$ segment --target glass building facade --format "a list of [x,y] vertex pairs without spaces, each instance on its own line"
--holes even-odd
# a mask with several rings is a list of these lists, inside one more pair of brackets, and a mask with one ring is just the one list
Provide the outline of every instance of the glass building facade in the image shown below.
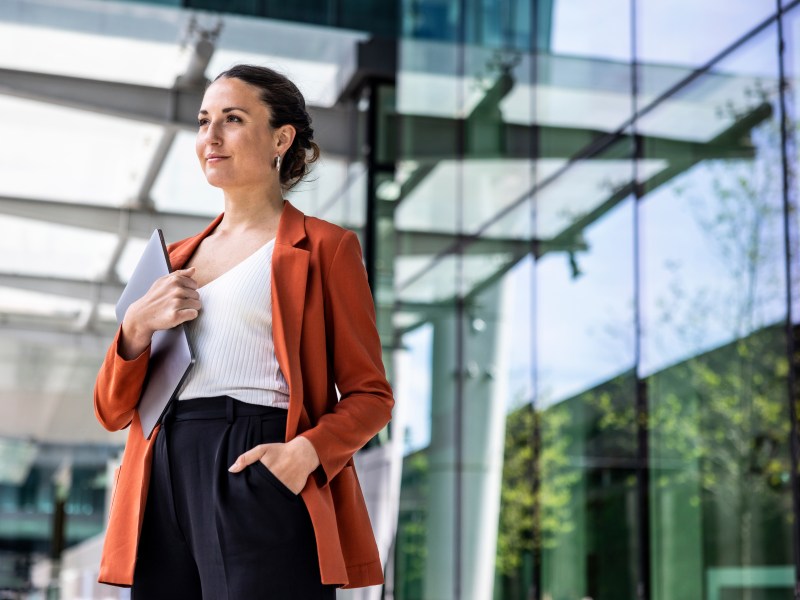
[[659,2],[654,0],[557,2],[404,2],[396,92],[400,192],[387,209],[386,228],[394,232],[394,332],[398,355],[396,378],[405,446],[395,557],[395,598],[548,599],[772,599],[793,597],[797,579],[796,413],[798,271],[795,83],[799,6],[771,2]]
[[[176,76],[164,64],[193,64],[181,52],[199,30],[216,46],[203,71],[207,77],[243,59],[285,69],[305,93],[322,137],[323,158],[312,178],[289,196],[303,211],[358,231],[375,299],[386,365],[397,399],[393,422],[360,453],[359,469],[386,567],[385,590],[338,597],[410,600],[771,600],[796,598],[800,583],[797,414],[800,328],[800,216],[798,190],[798,82],[800,78],[800,0],[452,0],[245,2],[65,2],[12,0],[0,5],[0,115],[26,114],[51,126],[39,133],[12,122],[12,139],[34,141],[0,150],[0,384],[8,398],[0,416],[0,589],[29,589],[35,561],[58,545],[79,548],[101,534],[112,463],[125,438],[89,431],[93,379],[113,329],[112,296],[98,286],[124,282],[143,244],[142,214],[198,232],[222,204],[193,164],[191,123],[181,122],[179,105],[170,118],[149,118],[113,98],[89,116],[74,106],[92,95],[56,95],[20,71],[169,88]],[[111,161],[103,170],[62,163],[40,150],[70,138],[77,152]],[[104,43],[124,38],[140,45],[115,65],[79,62],[84,53],[116,52]],[[69,65],[30,49],[46,40],[63,46]],[[60,185],[31,176],[30,164],[46,165],[49,158]],[[71,248],[62,265],[48,261],[55,245]],[[59,492],[65,456],[69,456],[69,492]],[[62,104],[51,113],[36,104]]]

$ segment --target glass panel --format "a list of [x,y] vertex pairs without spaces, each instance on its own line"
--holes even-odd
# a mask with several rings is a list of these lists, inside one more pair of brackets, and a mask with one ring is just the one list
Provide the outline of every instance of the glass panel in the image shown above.
[[628,195],[611,203],[575,236],[566,248],[555,244],[536,263],[537,406],[541,448],[540,457],[541,489],[539,500],[541,515],[542,590],[546,596],[554,598],[635,598],[637,579],[636,463],[635,391],[634,272],[633,200]]
[[634,293],[632,268],[633,260],[633,210],[630,198],[625,198],[585,229],[573,247],[548,251],[537,263],[537,286],[540,290],[537,302],[539,345],[546,350],[538,358],[538,384],[542,402],[546,404],[556,403],[580,393],[631,369],[635,360],[632,334]]
[[794,217],[789,219],[791,241],[789,246],[791,271],[792,293],[792,319],[795,324],[800,323],[800,199],[798,167],[800,163],[800,145],[797,140],[800,133],[800,7],[794,7],[786,16],[783,21],[785,48],[784,58],[785,62],[785,105],[787,113],[787,126],[788,142],[787,146],[788,162],[788,198],[790,205],[790,214]]
[[549,45],[539,57],[536,72],[536,95],[535,114],[537,122],[544,128],[540,131],[540,147],[545,157],[570,157],[598,138],[600,133],[617,131],[631,116],[631,3],[627,0],[601,0],[593,2],[576,2],[568,0],[553,0],[550,18],[552,19]]
[[[363,33],[290,23],[267,19],[243,17],[227,14],[207,70],[207,76],[212,78],[230,66],[239,62],[265,65],[277,69],[289,77],[302,92],[309,106],[333,106],[338,100],[343,86],[349,81],[356,62],[357,43],[367,39],[367,35]],[[214,23],[209,21],[208,26],[213,28]]]
[[4,126],[4,131],[14,143],[3,144],[0,150],[0,195],[118,206],[136,197],[139,186],[151,159],[152,150],[161,133],[160,127],[88,112],[14,98],[0,97],[0,114],[13,115]]
[[[694,71],[702,66],[776,12],[776,6],[774,0],[732,0],[722,3],[715,0],[673,0],[666,2],[659,0],[638,0],[637,5],[637,58],[639,62],[640,106],[645,106]],[[680,43],[676,43],[676,35],[679,35]]]
[[103,2],[101,8],[95,3],[70,1],[55,3],[45,0],[6,0],[0,4],[0,67],[112,81],[119,81],[157,86],[171,86],[179,74],[185,71],[191,54],[182,50],[180,44],[182,33],[188,27],[189,12],[170,9]]
[[95,232],[75,227],[45,223],[29,219],[0,215],[0,271],[8,273],[23,273],[39,275],[50,275],[88,280],[97,279],[108,267],[108,263],[116,243],[116,235],[109,233]]
[[32,292],[9,287],[0,287],[0,311],[5,317],[23,315],[31,317],[42,317],[59,318],[69,322],[77,322],[78,318],[90,307],[88,302],[47,294]]
[[364,164],[360,162],[347,163],[322,156],[321,160],[309,176],[309,182],[301,184],[287,196],[301,209],[319,217],[349,228],[358,229],[364,227],[366,219],[367,187],[367,174]]
[[[507,598],[508,590],[529,588],[532,583],[530,567],[532,563],[533,481],[526,477],[531,447],[522,445],[516,436],[534,433],[516,421],[518,417],[529,412],[533,395],[533,333],[532,322],[533,272],[531,255],[521,254],[514,262],[500,268],[466,297],[463,315],[462,419],[461,530],[461,597],[466,599]],[[466,259],[474,252],[482,252],[477,241],[467,249]]]
[[[687,97],[702,100],[716,79],[741,80],[726,98],[714,98],[713,103],[724,117],[720,130],[705,146],[647,136],[644,141],[645,160],[665,161],[668,167],[650,177],[640,171],[639,177],[648,192],[641,210],[642,225],[643,315],[646,324],[640,372],[645,375],[740,337],[785,318],[783,263],[782,204],[777,95],[777,58],[765,52],[777,43],[773,27],[651,112],[646,119],[658,120],[675,103]],[[725,299],[741,296],[741,303],[731,303]],[[702,318],[702,328],[688,325]]]
[[[0,347],[2,353],[0,387],[4,400],[0,405],[0,436],[37,441],[55,441],[70,443],[80,440],[82,444],[115,442],[123,445],[127,432],[109,433],[97,424],[93,411],[91,393],[99,364],[96,360],[87,358],[88,352],[79,345],[80,340],[78,334],[56,336],[56,328],[51,328],[48,335],[38,338],[30,333],[17,339],[4,332]],[[97,342],[96,353],[102,354],[109,338],[107,333]]]
[[553,54],[589,58],[604,59],[616,62],[627,63],[631,60],[631,41],[630,4],[629,0],[602,0],[590,2],[577,2],[570,0],[552,0],[552,20],[551,49]]
[[[483,377],[492,380],[493,392],[489,408],[493,409],[490,433],[502,438],[502,449],[497,442],[487,444],[485,451],[500,454],[499,506],[491,506],[499,511],[497,522],[493,599],[522,600],[532,596],[535,581],[534,562],[542,550],[536,546],[539,537],[536,516],[540,496],[536,496],[536,452],[538,430],[533,408],[535,378],[534,373],[535,330],[534,325],[534,262],[531,254],[521,260],[494,287],[493,293],[499,297],[493,305],[487,305],[483,312],[493,311],[489,322],[482,314],[468,322],[468,345],[475,353],[478,343],[487,343],[486,338],[494,332],[494,355],[486,367],[492,371]],[[489,484],[497,485],[496,475],[490,467],[484,475]],[[493,467],[497,458],[490,455],[488,465]]]
[[[455,159],[456,129],[448,118],[457,112],[458,79],[454,78],[458,48],[455,44],[437,44],[404,38],[398,45],[399,68],[396,91],[400,146],[399,165],[395,180],[401,189],[393,195],[395,309],[414,315],[422,325],[396,331],[400,357],[408,356],[397,364],[397,378],[402,394],[397,396],[397,407],[406,402],[406,408],[395,413],[393,430],[404,433],[407,453],[403,460],[398,529],[395,557],[394,595],[399,600],[415,600],[421,598],[453,598],[457,563],[455,507],[458,499],[457,481],[459,465],[455,426],[461,409],[457,386],[459,322],[455,299],[459,289],[460,257],[454,253],[453,238],[448,231],[436,235],[440,223],[455,223],[462,207],[458,204],[459,172],[457,167],[442,172],[438,180],[441,194],[436,203],[437,208],[415,216],[414,226],[401,215],[416,212],[407,207],[441,161]],[[436,73],[426,72],[433,64],[424,59],[433,54],[444,61],[436,64]]]
[[455,565],[453,508],[455,504],[456,456],[454,429],[456,408],[455,371],[456,350],[455,313],[451,303],[425,309],[426,324],[402,335],[396,368],[398,384],[395,390],[397,405],[393,420],[393,431],[402,432],[405,448],[400,496],[400,507],[395,554],[394,594],[396,598],[407,600],[422,598],[451,598]]
[[[396,598],[406,600],[423,598],[426,579],[426,565],[430,549],[427,523],[429,518],[430,487],[433,474],[430,469],[431,435],[433,424],[432,400],[433,388],[432,356],[434,323],[429,323],[403,334],[401,349],[395,353],[397,384],[394,389],[397,407],[393,416],[393,429],[402,435],[404,450],[403,471],[400,494],[400,506],[396,541],[394,591]],[[408,410],[402,406],[405,402]]]
[[[521,555],[509,556],[508,545],[517,536],[518,530],[500,533],[499,524],[521,508],[504,493],[504,439],[507,429],[507,415],[532,402],[532,286],[533,276],[530,237],[525,242],[482,236],[465,247],[460,259],[458,278],[464,299],[460,319],[462,347],[460,417],[461,434],[459,528],[460,598],[475,600],[495,597],[507,585],[530,586],[530,573],[519,569],[520,561],[530,562],[530,548],[514,547]],[[532,47],[530,35],[522,48],[515,51],[512,45],[528,22],[503,27],[504,9],[510,13],[517,7],[517,2],[500,2],[497,10],[487,11],[484,2],[469,2],[468,31],[482,42],[483,46],[465,46],[464,62],[467,75],[461,96],[464,105],[464,151],[456,194],[461,207],[457,231],[476,233],[513,206],[523,204],[529,209],[521,220],[530,224],[532,217],[530,193],[533,186],[533,162],[508,144],[508,105],[502,104],[517,87],[518,109],[524,123],[530,122],[531,100],[530,70],[517,69],[524,51]],[[520,525],[530,524],[530,511],[522,517]],[[501,40],[505,42],[502,51],[491,48]]]
[[[682,141],[680,132],[691,127],[690,121],[668,140],[648,136],[644,142],[645,156],[669,161],[668,168],[651,180],[642,179],[646,192],[641,202],[642,356],[640,375],[646,378],[650,418],[650,503],[653,598],[787,598],[793,585],[792,530],[787,387],[786,294],[777,67],[777,31],[772,26],[653,110],[653,120],[682,102],[702,104],[717,112],[712,134],[705,134],[706,143],[690,145]],[[760,3],[747,3],[741,10],[753,22]]]
[[[775,77],[770,71],[774,67],[776,51],[771,36],[760,36],[749,41],[746,47],[724,60],[722,65],[711,68],[699,81],[695,81],[686,89],[663,100],[656,109],[645,113],[637,124],[639,132],[650,136],[676,140],[710,143],[732,129],[741,119],[740,108],[751,109],[758,103],[758,98],[769,91],[763,86]],[[677,154],[678,148],[672,148],[673,154]]]
[[0,543],[7,548],[25,548],[25,553],[4,552],[0,558],[0,586],[7,590],[29,588],[30,582],[27,578],[30,561],[49,554],[53,528],[53,510],[56,503],[56,478],[68,482],[64,509],[66,514],[65,537],[68,546],[100,533],[105,523],[105,480],[106,462],[116,450],[106,445],[95,445],[90,448],[79,448],[52,443],[35,445],[12,438],[0,438],[0,447],[3,457],[17,461],[21,468],[14,475],[14,480],[3,480],[0,484]]
[[440,161],[430,174],[408,195],[396,213],[398,226],[406,230],[430,230],[455,233],[458,223],[444,216],[453,213],[455,200],[447,190],[453,179],[463,170],[463,188],[461,196],[464,202],[463,231],[473,233],[508,205],[526,195],[531,187],[531,160],[494,159],[471,159],[464,162],[456,161]]

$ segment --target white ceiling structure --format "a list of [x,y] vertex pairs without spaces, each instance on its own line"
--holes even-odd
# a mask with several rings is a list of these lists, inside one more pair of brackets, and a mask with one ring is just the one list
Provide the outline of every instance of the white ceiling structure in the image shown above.
[[69,443],[123,443],[125,433],[106,433],[94,419],[91,391],[98,368],[116,326],[113,306],[154,227],[161,227],[170,242],[200,231],[222,208],[220,191],[207,185],[196,162],[193,145],[197,109],[208,77],[240,61],[275,67],[290,76],[305,94],[324,155],[316,170],[315,180],[324,178],[325,186],[309,182],[291,197],[303,211],[330,203],[332,190],[341,190],[358,171],[349,165],[349,114],[334,106],[351,73],[357,42],[368,37],[363,33],[317,28],[296,24],[134,4],[90,1],[11,0],[0,3],[0,114],[4,115],[4,142],[0,151],[0,402],[0,439]]
[[[304,211],[354,228],[363,225],[366,181],[363,164],[353,160],[356,130],[352,112],[337,103],[356,69],[357,46],[368,34],[192,10],[94,0],[3,0],[0,4],[0,109],[4,135],[0,150],[0,406],[0,441],[26,440],[71,443],[123,443],[125,433],[106,433],[94,419],[91,393],[98,368],[116,326],[112,308],[152,229],[162,227],[169,242],[201,231],[223,206],[219,190],[208,186],[196,162],[193,145],[195,118],[206,80],[235,62],[252,62],[273,67],[291,76],[306,97],[323,154],[312,179],[291,193],[292,201]],[[455,294],[455,264],[440,252],[460,233],[481,234],[480,248],[465,258],[471,287],[518,260],[532,237],[529,198],[537,193],[537,239],[557,239],[630,183],[633,170],[625,158],[570,160],[562,156],[432,160],[428,166],[409,159],[398,163],[395,188],[421,167],[429,170],[397,206],[394,225],[404,240],[394,266],[396,295],[410,305],[443,301]],[[530,57],[523,55],[514,68],[514,86],[500,103],[504,122],[526,134],[528,126],[585,129],[611,134],[623,127],[630,108],[628,63],[593,57],[540,55],[539,82],[525,82],[531,71]],[[396,110],[403,115],[454,119],[470,114],[490,86],[474,86],[483,75],[458,79],[440,64],[453,50],[440,42],[404,40],[400,44]],[[670,98],[639,122],[640,132],[678,143],[705,143],[735,124],[714,111],[720,102],[742,97],[762,74],[757,58],[708,75],[699,91]],[[672,80],[692,69],[663,64],[642,66],[651,81]],[[647,179],[675,166],[661,156],[640,163],[639,175]],[[492,52],[471,48],[471,64],[486,64]],[[464,208],[461,233],[453,227],[459,202]],[[397,312],[396,325],[418,320],[407,313]],[[453,197],[459,177],[464,197]]]

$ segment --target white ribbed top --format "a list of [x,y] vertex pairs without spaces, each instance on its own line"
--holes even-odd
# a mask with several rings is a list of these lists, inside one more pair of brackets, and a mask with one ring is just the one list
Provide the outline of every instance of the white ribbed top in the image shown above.
[[275,355],[272,332],[271,287],[271,263],[274,238],[250,256],[217,278],[198,289],[202,308],[197,318],[187,322],[188,334],[194,349],[196,361],[178,395],[179,400],[226,395],[248,403],[288,408],[288,385],[280,369]]

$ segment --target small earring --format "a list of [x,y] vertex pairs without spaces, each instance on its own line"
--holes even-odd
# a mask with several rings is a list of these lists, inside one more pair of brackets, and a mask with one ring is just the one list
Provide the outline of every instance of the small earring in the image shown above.
[[280,154],[277,154],[275,160],[275,169],[279,171],[280,171],[281,162],[281,158]]

